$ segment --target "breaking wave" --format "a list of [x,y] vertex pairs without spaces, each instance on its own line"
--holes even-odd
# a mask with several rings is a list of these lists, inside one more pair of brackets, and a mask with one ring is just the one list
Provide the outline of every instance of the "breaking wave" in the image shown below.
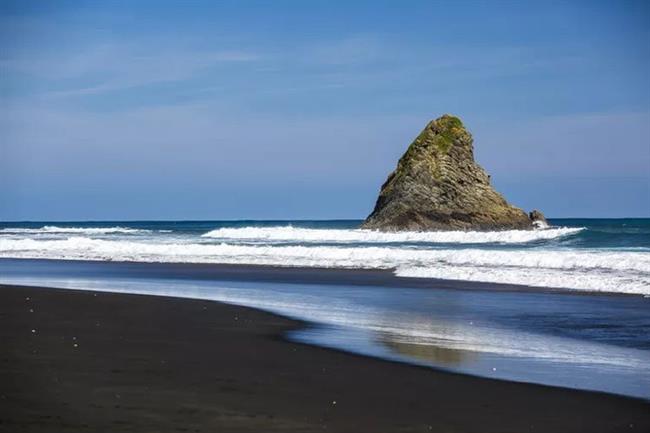
[[650,256],[649,252],[605,250],[546,250],[542,249],[508,250],[469,248],[447,249],[418,249],[381,246],[246,245],[186,243],[161,243],[98,239],[76,236],[60,240],[0,239],[0,257],[159,262],[245,264],[284,266],[393,269],[398,276],[448,279],[613,292],[650,294]]
[[142,233],[150,233],[151,230],[127,228],[125,227],[88,227],[84,228],[78,227],[69,227],[45,226],[40,228],[6,228],[0,229],[0,234],[86,234],[90,235],[105,234],[112,234],[121,233],[125,234]]
[[605,270],[562,270],[543,268],[493,268],[462,266],[448,266],[443,265],[434,267],[408,267],[396,269],[396,275],[402,277],[470,281],[501,284],[509,284],[548,288],[567,288],[576,290],[633,294],[650,295],[650,275],[619,273],[615,273]]
[[569,228],[565,227],[534,230],[515,230],[486,232],[472,231],[405,232],[383,232],[359,229],[323,229],[301,228],[289,226],[278,226],[276,227],[257,227],[223,228],[216,229],[202,235],[203,237],[227,241],[287,242],[332,243],[446,243],[473,244],[489,243],[516,244],[560,238],[580,233],[585,228]]

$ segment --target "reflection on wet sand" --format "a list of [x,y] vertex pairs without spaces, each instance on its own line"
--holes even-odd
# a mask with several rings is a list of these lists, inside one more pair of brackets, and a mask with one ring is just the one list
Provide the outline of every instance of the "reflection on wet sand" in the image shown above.
[[425,344],[408,343],[392,340],[389,337],[383,336],[380,341],[391,350],[399,354],[418,359],[423,361],[450,366],[457,366],[477,359],[477,354],[472,352],[456,349],[452,349]]

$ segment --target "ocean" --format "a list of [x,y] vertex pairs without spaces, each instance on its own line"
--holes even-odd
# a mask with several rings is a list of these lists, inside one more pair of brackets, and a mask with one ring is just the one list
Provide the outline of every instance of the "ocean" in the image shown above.
[[[650,219],[552,219],[549,228],[531,231],[476,232],[382,233],[357,229],[361,221],[293,221],[37,222],[0,224],[0,283],[209,299],[263,309],[310,322],[311,326],[288,335],[294,340],[377,357],[489,377],[601,391],[650,399]],[[258,269],[245,265],[266,265]]]
[[650,219],[551,219],[551,229],[529,231],[477,232],[428,232],[382,233],[357,229],[361,221],[202,221],[132,222],[0,223],[0,257],[155,262],[246,264],[338,268],[391,269],[399,276],[485,282],[596,291],[650,295]]

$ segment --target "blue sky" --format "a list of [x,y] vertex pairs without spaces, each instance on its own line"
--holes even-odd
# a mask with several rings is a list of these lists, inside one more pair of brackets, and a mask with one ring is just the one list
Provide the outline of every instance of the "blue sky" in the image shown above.
[[332,2],[197,2],[70,2],[4,1],[0,5],[0,220],[315,218],[363,218],[372,209],[379,187],[407,146],[429,120],[447,112],[460,116],[474,135],[477,159],[491,175],[495,186],[513,203],[525,209],[537,208],[554,217],[588,216],[599,217],[650,216],[650,7],[647,2],[469,2]]

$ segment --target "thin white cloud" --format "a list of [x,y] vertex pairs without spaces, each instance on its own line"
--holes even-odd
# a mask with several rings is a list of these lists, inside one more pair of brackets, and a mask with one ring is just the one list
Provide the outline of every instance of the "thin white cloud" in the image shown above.
[[47,90],[40,96],[59,97],[100,94],[112,91],[160,83],[189,80],[201,72],[220,65],[239,63],[255,62],[261,58],[259,54],[244,50],[229,49],[205,51],[173,47],[157,50],[135,44],[103,44],[87,48],[83,51],[75,53],[23,53],[19,56],[0,60],[0,68],[7,72],[12,72],[22,75],[27,79],[31,76],[48,84],[51,90]]

